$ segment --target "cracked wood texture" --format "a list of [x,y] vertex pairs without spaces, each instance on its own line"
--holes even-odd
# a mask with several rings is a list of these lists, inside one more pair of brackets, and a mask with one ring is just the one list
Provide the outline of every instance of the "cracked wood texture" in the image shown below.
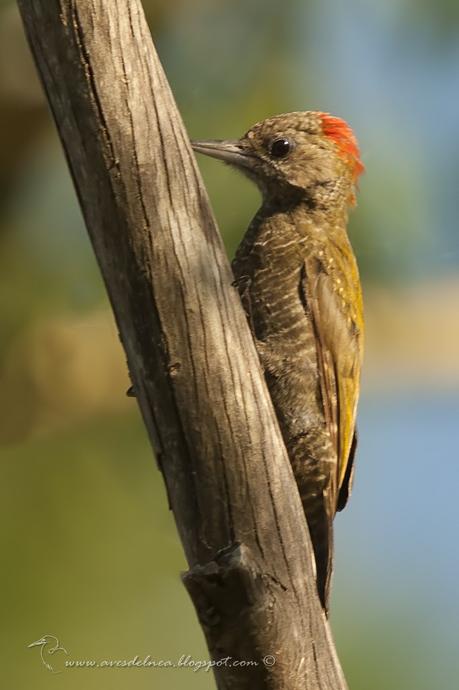
[[[193,601],[212,656],[217,686],[222,689],[344,690],[346,685],[316,592],[312,548],[294,480],[246,319],[183,125],[156,54],[139,0],[18,0],[30,45],[59,131],[90,236],[109,295],[126,355],[137,399],[164,477],[170,502],[190,568],[183,579]],[[257,665],[242,666],[230,665],[233,659],[249,660]]]

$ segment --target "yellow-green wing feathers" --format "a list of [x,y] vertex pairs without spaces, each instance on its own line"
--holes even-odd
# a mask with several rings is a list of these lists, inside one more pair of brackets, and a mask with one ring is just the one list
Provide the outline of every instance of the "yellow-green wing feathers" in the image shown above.
[[333,270],[327,270],[322,261],[315,258],[306,261],[303,277],[303,291],[315,329],[317,357],[320,385],[326,422],[337,456],[337,482],[334,488],[335,500],[338,501],[338,494],[345,481],[347,485],[345,493],[349,494],[351,474],[348,464],[352,460],[356,413],[360,384],[360,375],[363,341],[363,320],[362,299],[355,261],[351,254],[350,272],[337,271],[333,263]]

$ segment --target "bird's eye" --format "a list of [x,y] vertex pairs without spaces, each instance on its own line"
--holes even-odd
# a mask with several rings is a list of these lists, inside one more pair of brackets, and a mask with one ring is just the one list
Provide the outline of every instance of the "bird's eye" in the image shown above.
[[270,147],[270,153],[273,158],[282,158],[287,156],[293,147],[293,142],[285,137],[281,137],[273,141]]

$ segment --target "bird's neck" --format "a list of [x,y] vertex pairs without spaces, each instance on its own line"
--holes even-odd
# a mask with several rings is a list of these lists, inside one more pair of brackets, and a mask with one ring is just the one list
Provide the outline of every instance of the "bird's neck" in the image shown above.
[[328,254],[333,251],[334,246],[348,247],[351,252],[347,232],[347,207],[324,210],[313,207],[303,199],[287,204],[284,198],[280,203],[274,198],[265,197],[262,205],[255,215],[237,251],[233,264],[236,277],[250,274],[254,265],[253,258],[257,256],[257,261],[262,264],[269,262],[271,266],[280,261],[285,263],[285,256],[289,256],[293,267],[302,265],[304,251],[322,251]]
[[272,227],[277,223],[283,224],[287,221],[296,227],[314,228],[331,233],[345,231],[348,223],[348,205],[343,203],[324,207],[320,205],[312,204],[310,198],[302,198],[293,203],[286,203],[285,199],[265,198],[254,219],[254,223],[260,227],[266,224]]
[[354,189],[344,177],[317,182],[305,189],[288,185],[282,186],[272,185],[262,189],[263,199],[262,205],[259,211],[260,217],[268,217],[285,213],[296,216],[302,216],[313,222],[321,225],[328,224],[341,224],[345,226],[347,223],[349,206],[355,205]]

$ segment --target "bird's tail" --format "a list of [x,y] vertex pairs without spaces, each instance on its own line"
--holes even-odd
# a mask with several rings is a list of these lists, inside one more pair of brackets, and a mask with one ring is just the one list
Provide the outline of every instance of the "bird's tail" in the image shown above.
[[326,479],[318,470],[317,465],[309,464],[303,461],[295,462],[295,456],[302,455],[294,453],[292,466],[302,502],[314,552],[316,568],[317,587],[320,600],[325,611],[328,616],[328,607],[331,579],[333,567],[333,512],[331,502],[332,493]]
[[324,502],[319,500],[314,501],[308,500],[304,500],[303,505],[310,534],[315,558],[316,567],[317,587],[320,601],[328,617],[330,587],[333,568],[333,525],[330,519]]

